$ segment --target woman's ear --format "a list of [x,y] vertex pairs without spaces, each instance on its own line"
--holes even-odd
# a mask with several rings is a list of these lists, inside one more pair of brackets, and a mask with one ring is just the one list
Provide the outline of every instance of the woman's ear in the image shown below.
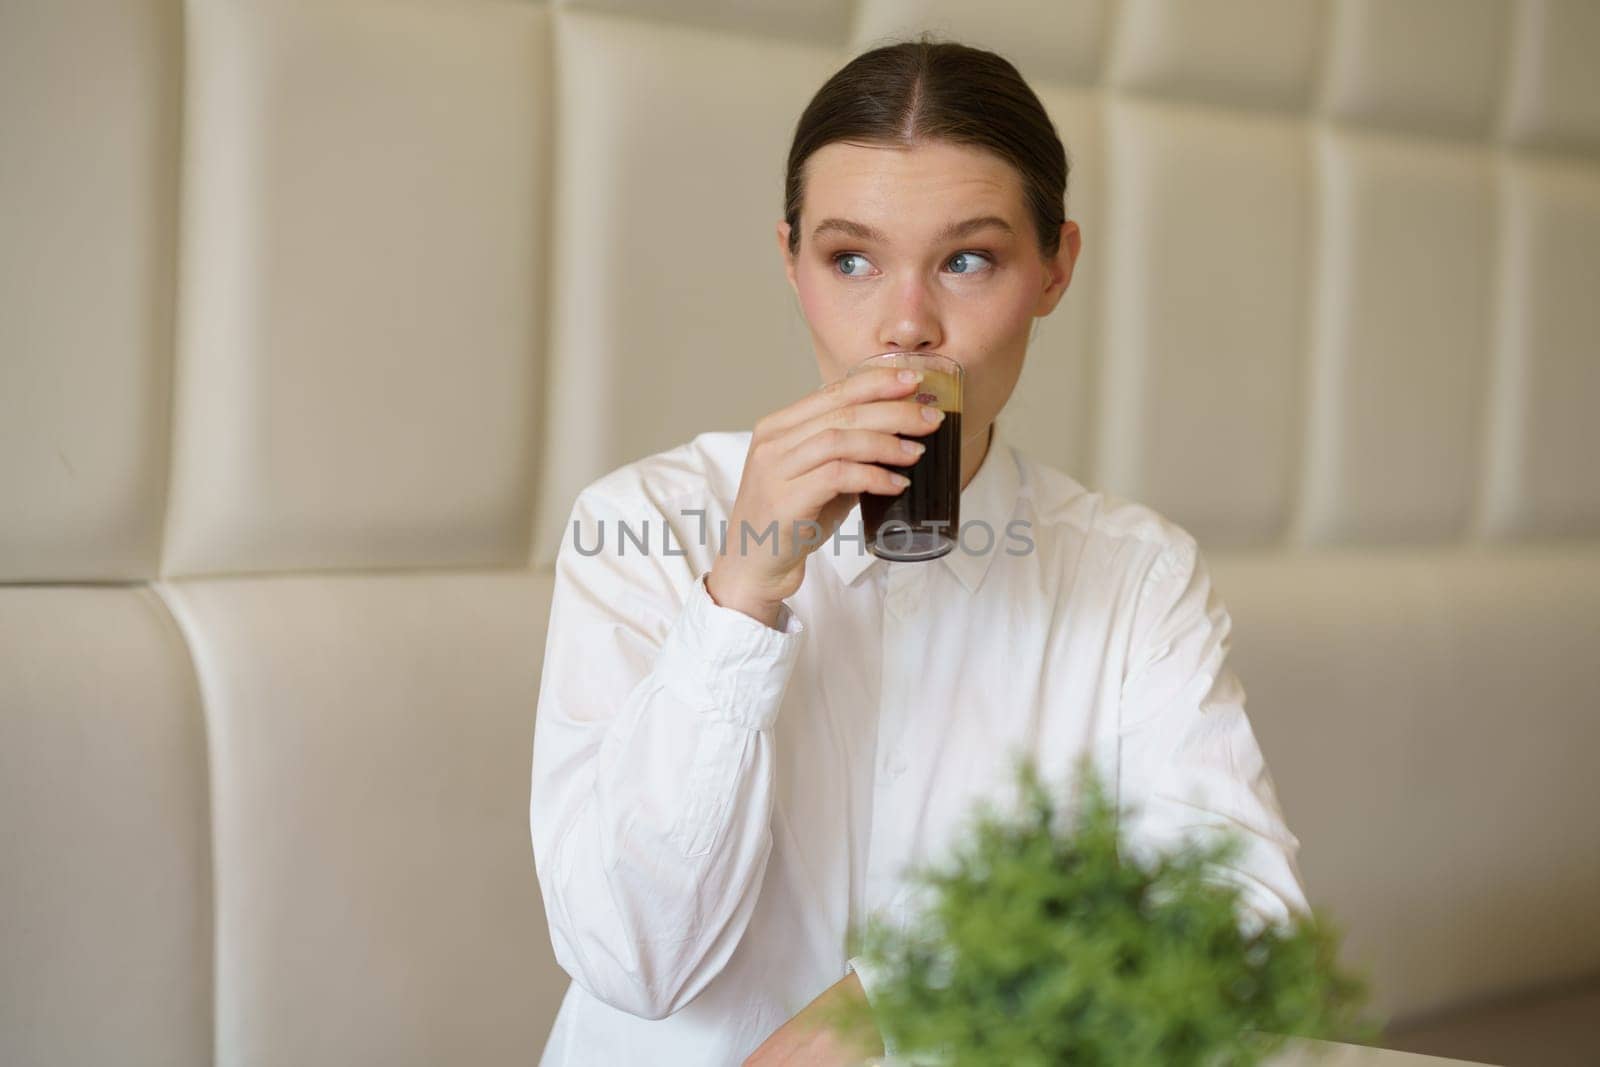
[[1061,224],[1059,246],[1055,255],[1046,260],[1046,285],[1042,291],[1034,313],[1037,318],[1052,312],[1070,284],[1076,260],[1081,250],[1082,236],[1078,224],[1070,219]]
[[791,228],[787,221],[780,221],[777,225],[777,243],[783,262],[786,275],[792,288],[798,297],[798,291],[795,270],[795,258],[790,255],[788,245]]

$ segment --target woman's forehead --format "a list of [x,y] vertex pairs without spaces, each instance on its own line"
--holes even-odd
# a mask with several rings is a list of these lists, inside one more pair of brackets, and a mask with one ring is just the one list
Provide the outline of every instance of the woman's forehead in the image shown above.
[[803,212],[813,228],[822,220],[843,219],[886,233],[890,224],[900,230],[908,225],[940,232],[953,223],[984,217],[999,218],[1015,232],[1020,228],[1023,208],[1020,177],[1008,162],[985,150],[943,143],[923,144],[912,147],[869,146],[836,142],[817,150],[807,161]]

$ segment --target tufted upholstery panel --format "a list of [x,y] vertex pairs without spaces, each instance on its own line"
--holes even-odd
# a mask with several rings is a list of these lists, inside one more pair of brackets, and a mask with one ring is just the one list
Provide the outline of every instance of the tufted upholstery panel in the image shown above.
[[800,6],[771,0],[130,0],[0,0],[0,942],[0,1063],[321,1064],[533,1061],[566,982],[549,955],[526,834],[527,768],[554,554],[575,492],[609,469],[707,430],[739,429],[818,384],[807,327],[783,277],[775,241],[787,144],[808,95],[857,50],[925,28],[1004,52],[1037,88],[1072,156],[1069,213],[1084,226],[1085,252],[1067,299],[1038,328],[1006,415],[1021,446],[1092,487],[1147,502],[1197,535],[1233,615],[1236,664],[1316,901],[1346,922],[1350,961],[1371,970],[1379,1010],[1401,1017],[1600,970],[1600,784],[1585,764],[1600,737],[1600,463],[1600,8],[1586,0],[838,0]]
[[528,867],[526,766],[551,580],[544,572],[414,572],[403,575],[280,576],[162,583],[161,592],[188,641],[205,704],[211,780],[211,837],[214,854],[216,1063],[518,1063],[540,1042],[561,989]]
[[0,744],[0,940],[0,1059],[9,1064],[188,1064],[208,1062],[211,1047],[212,857],[206,727],[189,650],[158,595],[146,586],[65,586],[0,588],[0,643],[5,665]]
[[201,3],[188,10],[183,247],[172,483],[163,556],[163,574],[440,565],[514,565],[524,557],[537,456],[539,285],[550,89],[547,13],[530,7],[398,4],[378,6]]

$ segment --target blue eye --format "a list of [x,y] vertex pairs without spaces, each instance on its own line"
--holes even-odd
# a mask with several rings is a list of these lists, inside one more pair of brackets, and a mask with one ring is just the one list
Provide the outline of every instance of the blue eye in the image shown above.
[[[956,254],[949,262],[953,264],[959,261],[973,259],[992,264],[988,257],[980,253],[968,251]],[[964,275],[982,273],[982,271],[966,268],[953,272]]]
[[[993,269],[993,261],[987,254],[973,251],[964,251],[952,256],[947,265],[959,263],[964,264],[951,272],[961,276],[971,276],[981,274]],[[858,253],[845,252],[832,255],[832,261],[837,272],[844,277],[861,278],[866,276],[866,272],[855,270],[855,262],[870,265],[870,261]]]
[[[848,260],[859,260],[866,263],[864,257],[854,253],[842,253],[834,256],[834,262],[836,267]],[[848,277],[858,277],[861,276],[848,270],[843,270],[842,273]]]

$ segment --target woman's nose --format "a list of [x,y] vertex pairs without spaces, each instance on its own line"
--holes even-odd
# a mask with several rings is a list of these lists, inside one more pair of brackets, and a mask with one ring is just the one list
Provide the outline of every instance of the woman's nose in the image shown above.
[[936,349],[942,340],[936,306],[924,283],[917,279],[909,279],[893,289],[890,304],[886,309],[879,340],[882,350],[900,350],[911,351]]

